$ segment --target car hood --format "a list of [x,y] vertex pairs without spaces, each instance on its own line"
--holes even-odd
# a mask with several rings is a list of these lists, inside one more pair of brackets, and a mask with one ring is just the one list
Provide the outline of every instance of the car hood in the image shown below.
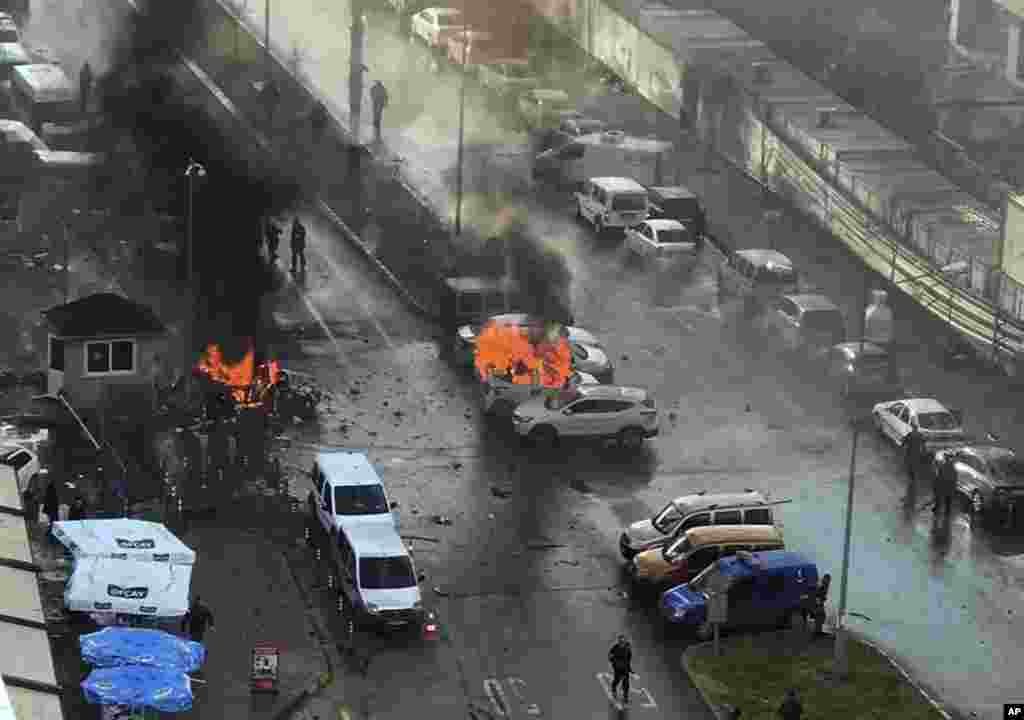
[[654,527],[652,519],[647,519],[631,523],[627,530],[627,534],[632,545],[645,544],[657,540],[664,539],[666,536]]
[[584,372],[595,373],[599,373],[613,367],[610,359],[604,349],[597,346],[579,342],[572,342],[586,354],[586,358],[578,358],[574,352],[572,360],[574,367]]
[[707,601],[703,593],[698,592],[691,590],[688,584],[682,584],[671,589],[663,593],[661,600],[662,607],[672,609],[683,609],[698,608],[703,609],[706,605]]
[[412,609],[421,599],[420,591],[417,585],[405,588],[383,589],[362,589],[361,594],[364,601],[375,605],[382,610],[405,610]]
[[653,578],[659,578],[668,575],[672,570],[672,564],[668,562],[665,558],[661,548],[655,548],[639,553],[635,558],[636,565],[639,576]]
[[396,526],[395,516],[391,511],[385,513],[381,513],[361,515],[334,515],[334,523],[337,528],[370,527],[375,526]]

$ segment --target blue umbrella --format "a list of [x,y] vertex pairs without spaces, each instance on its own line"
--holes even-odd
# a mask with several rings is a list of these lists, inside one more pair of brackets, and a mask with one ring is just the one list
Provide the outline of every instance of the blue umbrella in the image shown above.
[[202,644],[182,639],[164,631],[138,628],[110,627],[80,637],[81,657],[88,663],[99,668],[119,667],[131,665],[152,667],[189,673],[198,670],[204,662],[206,651]]
[[160,712],[176,713],[191,709],[193,700],[190,678],[184,672],[141,666],[127,666],[93,670],[81,684],[87,701],[93,704],[126,706],[134,709],[151,708]]

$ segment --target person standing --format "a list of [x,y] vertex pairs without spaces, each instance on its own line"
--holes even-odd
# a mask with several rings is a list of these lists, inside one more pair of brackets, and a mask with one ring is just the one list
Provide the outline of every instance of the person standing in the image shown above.
[[277,255],[280,243],[281,231],[273,217],[268,217],[266,221],[265,230],[265,236],[267,247],[269,263],[275,264],[277,259]]
[[815,626],[813,633],[815,637],[824,635],[823,628],[826,617],[825,607],[831,582],[831,574],[825,574],[822,578],[820,583],[810,598],[811,602],[808,614],[814,620]]
[[957,475],[954,458],[950,455],[945,455],[940,465],[936,480],[935,491],[935,502],[933,510],[937,517],[940,509],[946,519],[950,518],[953,498],[957,482]]
[[384,109],[389,103],[389,96],[387,91],[382,82],[378,78],[372,86],[370,91],[373,109],[373,119],[375,138],[378,142],[382,139],[381,131],[382,117]]
[[906,468],[910,482],[917,483],[923,464],[924,442],[923,437],[916,425],[911,430],[906,437],[904,442],[905,458]]
[[79,78],[80,92],[80,110],[83,114],[87,112],[89,105],[89,100],[93,82],[93,74],[89,63],[85,62],[81,69]]
[[45,491],[44,497],[43,510],[49,520],[49,529],[52,530],[53,523],[59,520],[59,498],[56,481],[55,479],[51,479]]
[[206,632],[207,628],[214,629],[214,618],[212,612],[203,602],[200,596],[197,595],[193,601],[188,611],[182,620],[181,627],[183,632],[187,630],[192,641],[202,643]]
[[293,220],[291,235],[291,249],[292,257],[291,268],[293,273],[297,272],[300,266],[303,273],[306,271],[306,259],[305,255],[306,243],[306,230],[297,215]]
[[778,714],[782,720],[801,720],[803,709],[795,688],[790,688],[787,692],[785,697],[778,710]]
[[632,651],[630,643],[625,635],[619,634],[616,642],[609,651],[608,658],[613,670],[613,679],[611,687],[612,696],[614,697],[619,686],[622,686],[623,703],[628,703],[629,699]]

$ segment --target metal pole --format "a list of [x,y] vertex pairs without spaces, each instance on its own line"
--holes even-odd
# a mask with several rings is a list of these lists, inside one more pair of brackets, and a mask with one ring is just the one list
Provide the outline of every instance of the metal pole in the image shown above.
[[187,379],[192,363],[193,337],[193,318],[195,310],[195,296],[193,278],[193,187],[194,183],[191,164],[186,172],[187,188],[186,248],[185,246],[186,260],[187,311],[183,338],[183,376]]
[[69,238],[70,232],[69,223],[65,220],[64,227],[63,279],[64,289],[64,304],[69,303],[69,287],[70,283],[69,266]]
[[457,182],[454,230],[456,238],[461,235],[463,193],[464,137],[464,125],[466,78],[466,69],[468,50],[468,27],[464,18],[463,23],[462,73],[459,98],[459,116],[457,162]]
[[362,3],[357,1],[351,4],[353,17],[351,29],[350,44],[350,101],[351,131],[355,146],[361,145],[361,111],[363,91],[363,73],[365,69],[363,60],[365,28],[363,18]]
[[834,672],[837,678],[844,679],[848,676],[847,632],[845,622],[847,599],[848,579],[855,480],[856,454],[860,429],[855,424],[853,434],[850,461],[848,494],[846,512],[843,557],[841,573],[840,598],[835,643]]
[[270,39],[270,0],[265,0],[265,79],[266,87],[269,91],[269,87],[271,80],[271,62]]

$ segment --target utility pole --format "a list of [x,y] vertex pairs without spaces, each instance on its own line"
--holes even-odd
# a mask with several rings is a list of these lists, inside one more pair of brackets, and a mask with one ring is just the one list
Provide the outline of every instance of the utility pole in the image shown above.
[[459,97],[458,147],[457,152],[456,204],[455,213],[454,231],[456,237],[461,237],[462,221],[464,154],[464,124],[468,44],[468,22],[466,18],[464,4],[462,34],[463,38],[462,47],[461,79]]
[[270,0],[265,0],[265,59],[265,86],[268,91],[272,80],[271,73],[270,27]]
[[351,3],[352,11],[352,20],[350,40],[350,107],[351,131],[355,146],[361,145],[361,109],[364,90],[363,81],[363,72],[367,70],[364,61],[365,25],[363,14],[363,5],[361,0],[355,0]]
[[848,493],[846,511],[843,556],[841,573],[840,596],[840,603],[838,613],[838,625],[836,629],[834,663],[834,675],[841,680],[846,680],[849,671],[847,646],[848,642],[846,623],[846,615],[849,563],[851,544],[852,518],[854,494],[857,445],[860,431],[859,424],[854,423],[849,471]]
[[64,305],[68,304],[69,300],[69,287],[70,283],[69,266],[69,257],[70,231],[69,222],[65,219],[64,228],[63,261],[63,285]]
[[205,177],[206,173],[204,166],[191,159],[184,173],[187,183],[187,200],[186,241],[185,252],[186,256],[187,312],[183,337],[183,376],[187,387],[190,370],[193,362],[194,338],[194,318],[196,310],[196,297],[194,277],[194,239],[193,235],[194,217],[194,187],[195,179]]

